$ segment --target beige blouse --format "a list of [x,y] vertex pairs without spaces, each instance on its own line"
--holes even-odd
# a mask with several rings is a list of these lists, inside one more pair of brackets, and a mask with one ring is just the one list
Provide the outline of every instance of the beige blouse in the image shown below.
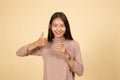
[[[75,80],[75,73],[79,76],[81,76],[83,73],[83,64],[81,56],[79,44],[76,41],[72,40],[67,40],[63,38],[58,39],[52,41],[54,42],[48,43],[50,44],[44,47],[39,47],[35,49],[31,52],[27,52],[28,45],[26,45],[20,48],[16,53],[18,56],[24,57],[22,56],[33,55],[41,56],[43,57],[44,65],[44,75],[43,80]],[[55,44],[59,42],[62,42],[65,46],[67,51],[69,54],[72,60],[73,59],[75,62],[74,67],[72,68],[70,68],[65,59],[63,55],[64,54],[60,52],[55,48]]]

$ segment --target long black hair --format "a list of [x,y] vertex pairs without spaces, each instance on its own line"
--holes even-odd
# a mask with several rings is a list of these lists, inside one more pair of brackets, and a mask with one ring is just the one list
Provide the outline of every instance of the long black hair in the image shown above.
[[49,24],[48,33],[48,41],[51,42],[52,42],[52,41],[54,37],[54,35],[51,29],[52,23],[55,18],[61,18],[62,22],[63,21],[66,28],[66,31],[64,35],[65,39],[72,40],[73,40],[70,29],[70,26],[68,21],[67,18],[63,12],[55,12],[51,17]]

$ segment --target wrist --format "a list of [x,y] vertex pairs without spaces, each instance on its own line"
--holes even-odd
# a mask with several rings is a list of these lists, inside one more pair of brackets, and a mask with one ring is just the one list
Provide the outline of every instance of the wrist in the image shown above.
[[42,47],[42,44],[40,40],[36,41],[36,47]]
[[68,61],[66,62],[70,61],[71,57],[70,56],[67,52],[66,49],[64,55],[66,61]]
[[70,56],[66,56],[65,59],[68,63],[71,59],[71,57]]

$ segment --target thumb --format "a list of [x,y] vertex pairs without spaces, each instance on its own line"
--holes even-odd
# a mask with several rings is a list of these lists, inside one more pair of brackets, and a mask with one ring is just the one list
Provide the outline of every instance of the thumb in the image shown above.
[[44,32],[42,32],[40,38],[43,38],[44,36]]

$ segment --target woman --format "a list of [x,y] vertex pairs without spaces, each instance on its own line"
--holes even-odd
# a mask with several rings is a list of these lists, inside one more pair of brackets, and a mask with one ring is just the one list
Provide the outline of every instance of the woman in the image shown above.
[[19,49],[16,53],[19,56],[24,57],[22,56],[34,55],[41,56],[43,57],[44,65],[44,75],[43,80],[75,80],[75,73],[79,76],[81,76],[83,73],[83,65],[80,50],[79,44],[75,41],[73,39],[71,35],[69,23],[67,19],[67,18],[64,13],[60,12],[57,12],[53,14],[50,20],[49,24],[48,35],[48,39],[44,38],[44,33],[42,33],[40,39],[30,44],[24,46]]

